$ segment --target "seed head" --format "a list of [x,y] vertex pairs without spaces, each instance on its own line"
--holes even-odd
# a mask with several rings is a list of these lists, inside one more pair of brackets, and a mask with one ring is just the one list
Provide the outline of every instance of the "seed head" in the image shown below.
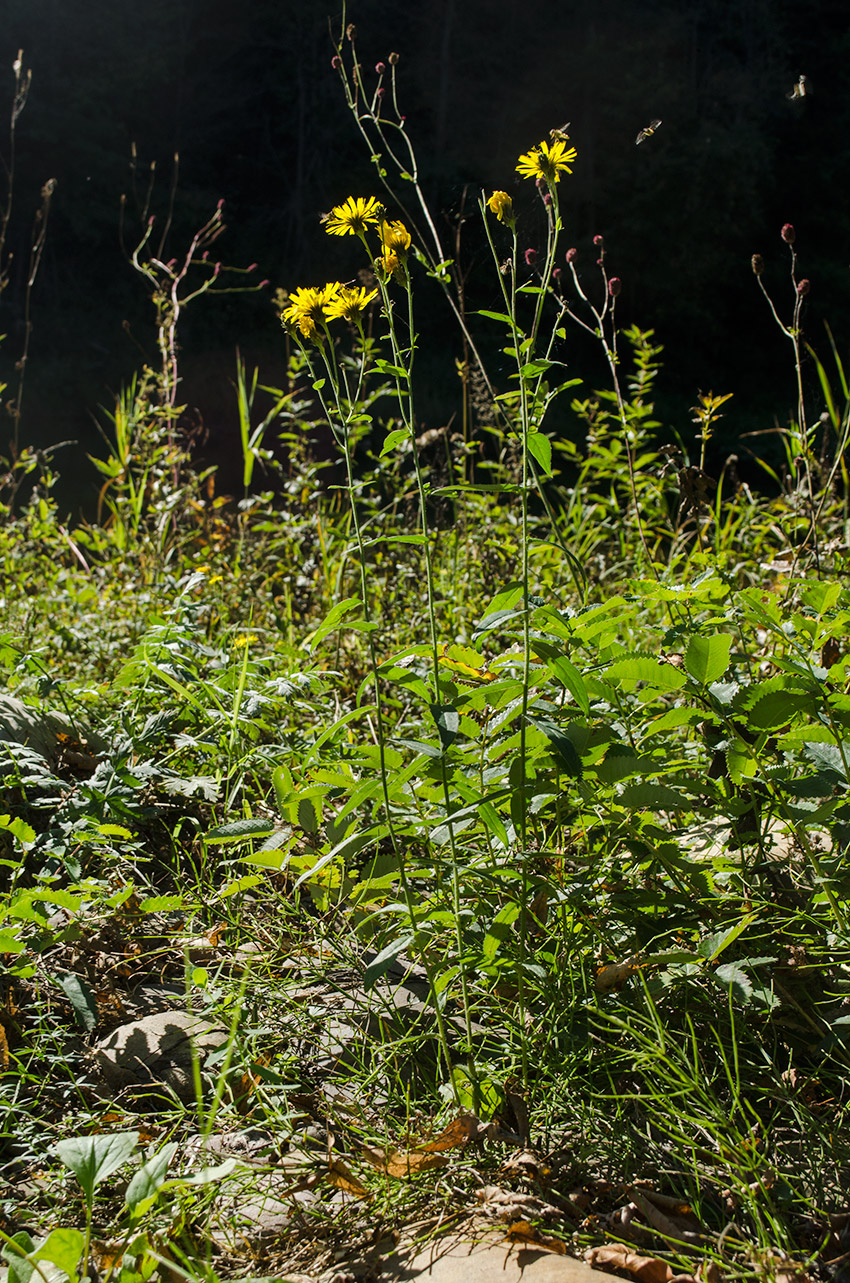
[[781,229],[781,237],[787,244],[793,244],[796,238],[795,228],[789,223],[785,223]]
[[346,28],[346,36],[350,42],[354,41],[356,37],[356,29],[355,24],[349,23]]
[[598,234],[593,237],[593,245],[599,246],[603,244],[604,238],[601,234]]
[[391,65],[394,66],[398,64],[400,56],[397,52],[391,52],[388,56],[388,60]]
[[764,272],[765,264],[763,257],[759,254],[753,254],[751,258],[751,264],[753,272],[757,277],[761,276]]
[[810,290],[810,280],[804,277],[797,285],[797,294],[801,297],[807,295]]
[[609,280],[608,287],[609,294],[612,298],[616,298],[621,293],[622,285],[622,280],[618,277],[613,277]]
[[577,254],[577,249],[574,247],[570,247],[566,252],[565,257],[567,262],[570,263],[576,258]]

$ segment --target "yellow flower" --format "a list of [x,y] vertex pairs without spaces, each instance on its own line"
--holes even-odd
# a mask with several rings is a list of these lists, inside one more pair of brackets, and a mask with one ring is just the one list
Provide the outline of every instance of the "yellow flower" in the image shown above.
[[501,191],[494,191],[490,198],[486,202],[489,208],[501,222],[512,224],[514,220],[512,200],[508,193]]
[[523,177],[534,178],[542,178],[548,183],[560,181],[560,171],[571,173],[570,163],[575,161],[577,153],[574,147],[567,148],[567,140],[559,138],[550,143],[543,141],[526,153],[519,157],[516,169]]
[[393,254],[403,263],[411,245],[411,236],[402,221],[388,222],[383,220],[380,225],[380,234],[384,255]]
[[365,233],[368,225],[378,223],[383,212],[383,206],[375,197],[363,198],[349,197],[343,204],[334,207],[324,220],[327,233],[335,235],[356,235],[362,237]]
[[319,327],[324,324],[325,316],[324,310],[338,294],[342,287],[337,281],[319,288],[313,287],[303,287],[295,290],[289,297],[289,304],[281,314],[284,324],[298,329],[303,336],[309,338],[317,336]]
[[342,287],[330,303],[325,306],[324,311],[325,316],[328,320],[343,319],[356,323],[369,304],[378,294],[377,288],[370,292],[362,287]]
[[244,648],[257,641],[258,641],[258,635],[251,633],[249,634],[236,637],[233,642],[234,648]]

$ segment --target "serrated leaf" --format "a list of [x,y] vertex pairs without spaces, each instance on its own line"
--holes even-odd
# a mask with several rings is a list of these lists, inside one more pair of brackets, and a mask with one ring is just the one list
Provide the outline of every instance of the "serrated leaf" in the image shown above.
[[[846,780],[847,774],[839,746],[835,743],[807,741],[803,744],[804,752],[817,766],[834,773]],[[850,744],[846,744],[844,748],[845,756],[850,757]]]
[[606,680],[619,682],[627,686],[633,685],[640,681],[647,683],[660,690],[672,690],[679,689],[686,684],[686,677],[681,671],[670,664],[646,655],[633,655],[616,661],[610,665],[604,674]]
[[661,810],[673,810],[690,809],[694,806],[691,798],[664,784],[645,782],[627,785],[618,796],[618,800],[624,805],[632,809]]
[[737,963],[727,963],[716,968],[713,974],[717,982],[726,987],[733,987],[739,990],[739,995],[747,1002],[752,995],[753,989],[752,981]]
[[756,729],[765,731],[778,729],[794,719],[795,715],[810,709],[812,704],[812,693],[789,689],[773,691],[757,697],[746,709],[748,723]]
[[208,843],[235,842],[242,841],[257,837],[267,837],[273,833],[276,826],[272,821],[255,817],[251,817],[230,822],[212,829],[204,835],[204,840]]
[[722,677],[729,665],[732,637],[727,634],[716,634],[709,637],[691,636],[684,657],[685,666],[689,674],[702,685],[709,685]]

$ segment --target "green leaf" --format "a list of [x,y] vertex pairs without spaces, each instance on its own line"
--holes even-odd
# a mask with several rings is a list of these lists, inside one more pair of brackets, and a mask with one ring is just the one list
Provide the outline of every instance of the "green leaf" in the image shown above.
[[386,438],[379,457],[382,458],[393,451],[402,443],[410,441],[410,431],[406,428],[392,430]]
[[95,1187],[128,1161],[138,1145],[139,1132],[128,1132],[69,1138],[55,1144],[53,1148],[59,1158],[76,1176],[88,1204],[92,1202]]
[[446,705],[431,704],[431,711],[437,726],[442,747],[444,751],[455,741],[459,728],[459,715],[454,706]]
[[31,1256],[33,1262],[47,1262],[57,1267],[73,1282],[77,1276],[77,1270],[85,1245],[85,1236],[81,1231],[68,1227],[60,1227],[51,1231],[41,1244],[37,1245],[36,1249]]
[[[4,1244],[0,1255],[9,1263],[8,1278],[8,1283],[29,1283],[35,1270],[29,1255],[35,1250],[35,1244],[30,1235],[25,1231],[20,1231],[10,1237],[10,1242]],[[22,1255],[14,1251],[13,1243],[27,1255]]]
[[810,710],[812,706],[812,693],[789,689],[770,692],[755,699],[747,710],[747,719],[750,726],[759,730],[775,730],[793,720],[799,713]]
[[753,990],[752,981],[737,963],[728,963],[716,968],[713,974],[717,982],[725,988],[732,987],[738,989],[738,996],[746,1002],[751,998]]
[[644,782],[644,783],[627,785],[619,795],[618,800],[631,809],[666,810],[693,809],[693,799],[664,784]]
[[134,1218],[140,1217],[152,1206],[166,1178],[167,1170],[174,1155],[180,1146],[177,1142],[170,1142],[162,1147],[155,1155],[146,1161],[133,1177],[125,1193],[125,1205],[130,1211]]
[[251,838],[260,837],[267,837],[275,831],[275,826],[274,822],[257,817],[252,817],[233,821],[210,830],[204,837],[205,842],[214,844],[216,843],[246,841]]
[[567,774],[575,778],[580,778],[582,774],[582,766],[581,759],[573,743],[555,723],[545,718],[530,716],[529,722],[543,732],[550,744],[554,755],[561,769]]
[[381,977],[385,975],[397,958],[407,949],[414,939],[414,933],[410,932],[388,944],[378,954],[367,966],[364,973],[364,989],[368,992]]
[[732,642],[732,637],[728,634],[716,634],[709,637],[691,636],[684,657],[685,666],[689,674],[702,685],[708,685],[722,677],[728,667]]
[[520,907],[514,900],[505,905],[496,915],[487,932],[482,945],[482,953],[485,964],[492,963],[501,946],[508,940],[513,933],[511,929],[520,912]]
[[681,671],[672,665],[649,656],[637,654],[616,661],[609,666],[605,673],[605,680],[616,681],[629,688],[638,682],[645,682],[660,690],[675,690],[685,685],[686,677]]
[[499,312],[482,309],[480,309],[477,314],[486,318],[506,323],[509,327],[513,328],[513,320],[509,315]]
[[547,476],[551,476],[552,445],[550,440],[544,433],[533,432],[528,435],[527,442],[528,450]]
[[55,977],[56,982],[70,1000],[78,1024],[88,1032],[94,1030],[98,1022],[97,1007],[95,997],[87,983],[79,976],[70,973],[60,977]]

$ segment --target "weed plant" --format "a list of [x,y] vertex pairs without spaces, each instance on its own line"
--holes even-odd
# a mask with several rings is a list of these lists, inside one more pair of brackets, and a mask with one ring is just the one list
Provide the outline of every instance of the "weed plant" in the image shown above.
[[[0,534],[1,659],[8,689],[39,713],[60,713],[46,748],[8,730],[3,742],[0,1058],[3,1068],[4,1253],[13,1279],[91,1276],[137,1283],[166,1270],[192,1278],[245,1271],[238,1251],[216,1247],[216,1187],[238,1177],[237,1160],[193,1162],[187,1141],[250,1128],[303,1152],[312,1128],[324,1137],[306,1164],[312,1188],[347,1190],[353,1207],[300,1228],[312,1252],[373,1222],[462,1215],[479,1173],[540,1192],[567,1210],[554,1235],[576,1247],[616,1238],[692,1274],[698,1259],[737,1278],[832,1267],[846,1219],[850,706],[846,572],[850,393],[831,334],[833,377],[815,355],[822,415],[807,407],[797,239],[786,224],[795,307],[789,323],[769,304],[793,348],[798,413],[782,433],[788,464],[766,497],[739,482],[732,459],[711,478],[705,449],[729,394],[698,394],[694,440],[663,444],[652,401],[663,352],[653,330],[620,329],[607,246],[563,247],[569,176],[582,157],[562,126],[517,159],[522,188],[482,195],[478,211],[492,259],[492,307],[469,315],[460,265],[448,259],[421,189],[392,53],[368,87],[353,27],[344,24],[332,60],[384,191],[339,200],[325,230],[347,240],[353,284],[302,285],[276,297],[290,355],[289,385],[271,389],[234,361],[234,434],[243,450],[242,494],[223,497],[181,436],[177,326],[183,308],[222,277],[206,251],[222,230],[220,207],[178,259],[150,221],[131,261],[153,291],[161,368],[141,370],[109,412],[96,520],[63,521],[52,498],[56,469],[45,453],[17,451],[6,466]],[[193,1095],[140,1116],[126,1093],[105,1097],[88,1053],[124,1019],[133,985],[154,976],[178,985],[191,1012],[215,1017],[228,1032],[208,1085],[193,1061]],[[460,328],[463,431],[423,433],[418,417],[417,298],[436,285]],[[575,326],[596,337],[611,379],[606,388],[582,390],[564,363]],[[485,368],[476,332],[498,333],[511,370],[503,385]],[[533,201],[545,215],[545,245],[522,248],[520,207]],[[439,1139],[459,1118],[469,1145],[448,1174]],[[320,465],[310,440],[330,431],[339,459]]]

